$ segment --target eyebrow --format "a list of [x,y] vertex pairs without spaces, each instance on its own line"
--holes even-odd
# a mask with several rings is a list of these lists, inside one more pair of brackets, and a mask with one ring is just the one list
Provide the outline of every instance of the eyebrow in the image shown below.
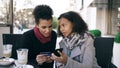
[[[42,26],[42,28],[47,28],[47,27],[47,26]],[[50,25],[49,27],[48,25],[48,28],[52,27],[52,25]]]
[[52,27],[52,25],[48,26],[51,27]]

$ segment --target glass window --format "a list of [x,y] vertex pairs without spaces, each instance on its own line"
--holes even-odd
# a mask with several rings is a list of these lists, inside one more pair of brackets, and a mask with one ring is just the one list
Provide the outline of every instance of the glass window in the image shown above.
[[0,24],[5,24],[9,23],[10,16],[9,13],[10,9],[9,11],[9,4],[10,6],[9,1],[11,0],[0,0]]
[[[54,29],[57,25],[56,26],[57,22],[58,21],[56,21],[58,16],[62,13],[70,10],[74,10],[71,8],[69,7],[71,7],[70,2],[71,4],[70,0],[37,0],[39,1],[35,0],[13,0],[13,12],[14,16],[13,14],[14,19],[13,22],[14,20],[13,24],[14,28],[13,33],[22,33],[28,30],[33,28],[35,24],[34,23],[34,19],[32,15],[33,9],[34,9],[36,5],[41,4],[46,4],[50,6],[53,10],[54,14],[53,17],[54,19],[53,20],[53,24],[54,28],[53,26]],[[77,3],[75,2],[77,1],[73,0],[74,2],[72,3]],[[80,9],[77,7],[75,7],[79,9],[78,10]],[[72,5],[75,6],[77,5]]]
[[14,32],[12,33],[23,33],[25,31],[34,27],[34,20],[32,14],[33,9],[33,5],[32,0],[14,0],[13,5],[14,18],[13,20],[14,22],[13,23],[13,27],[14,31],[13,29]]
[[111,19],[112,25],[112,31],[111,29],[112,34],[115,34],[113,35],[117,34],[117,26],[115,25],[120,24],[120,0],[115,0],[117,1],[113,1],[112,4],[112,15]]

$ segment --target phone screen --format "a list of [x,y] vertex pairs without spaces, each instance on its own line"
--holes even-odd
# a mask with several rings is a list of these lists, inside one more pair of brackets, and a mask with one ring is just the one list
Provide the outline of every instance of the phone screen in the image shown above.
[[62,52],[63,48],[58,48],[60,49],[56,49],[53,53],[57,56],[60,57],[61,56],[58,52],[58,51]]

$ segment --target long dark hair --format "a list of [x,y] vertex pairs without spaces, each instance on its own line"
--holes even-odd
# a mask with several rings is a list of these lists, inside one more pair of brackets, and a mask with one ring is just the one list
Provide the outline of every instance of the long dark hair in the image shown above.
[[[80,33],[78,34],[82,34],[87,31],[88,31],[88,26],[87,25],[82,18],[78,13],[73,11],[69,11],[69,12],[64,13],[59,16],[58,19],[59,20],[62,18],[64,18],[70,21],[73,25],[73,32]],[[60,31],[60,27],[58,25],[58,35],[61,36],[62,36],[62,33]]]

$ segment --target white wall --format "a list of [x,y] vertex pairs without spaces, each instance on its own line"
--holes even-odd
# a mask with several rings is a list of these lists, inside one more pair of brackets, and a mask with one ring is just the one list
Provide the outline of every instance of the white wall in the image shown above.
[[0,56],[1,58],[3,54],[2,49],[3,42],[2,35],[4,33],[10,33],[10,27],[9,26],[5,26],[1,27],[0,25]]
[[89,7],[87,8],[82,10],[80,13],[85,22],[87,23],[88,27],[90,30],[98,28],[96,26],[96,19],[97,9],[94,7]]
[[96,26],[96,28],[100,30],[104,36],[105,35],[107,34],[108,21],[107,14],[107,9],[105,8],[98,8],[97,11]]

